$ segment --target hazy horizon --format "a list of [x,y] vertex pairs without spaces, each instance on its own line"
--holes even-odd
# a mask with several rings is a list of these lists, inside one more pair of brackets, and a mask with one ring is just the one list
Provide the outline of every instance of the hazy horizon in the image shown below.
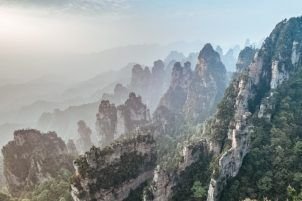
[[[290,3],[283,1],[246,1],[233,0],[222,2],[217,0],[213,1],[207,0],[176,1],[116,0],[65,0],[59,1],[43,0],[39,1],[33,0],[18,1],[0,0],[0,43],[2,47],[0,54],[0,67],[1,79],[26,80],[33,79],[50,74],[65,75],[76,70],[80,73],[76,80],[83,80],[101,72],[121,68],[129,62],[143,62],[149,65],[153,59],[158,59],[159,55],[163,58],[168,51],[174,49],[186,53],[199,50],[203,47],[197,48],[195,44],[209,42],[221,46],[225,49],[238,44],[242,46],[247,38],[256,43],[264,39],[278,22],[286,18],[300,15],[300,9],[301,1],[294,0]],[[152,46],[148,54],[154,56],[146,58],[134,52],[131,56],[124,54],[118,55],[120,58],[110,58],[122,61],[111,65],[110,60],[102,66],[101,57],[97,67],[82,65],[78,57],[89,55],[83,63],[88,63],[86,60],[96,63],[97,57],[96,53],[122,47],[137,46]],[[90,55],[96,56],[91,59]],[[136,57],[141,59],[136,61]]]

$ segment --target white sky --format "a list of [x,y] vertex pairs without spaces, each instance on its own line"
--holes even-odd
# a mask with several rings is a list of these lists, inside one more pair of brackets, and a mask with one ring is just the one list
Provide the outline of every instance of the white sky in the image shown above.
[[[19,55],[34,54],[43,54],[47,56],[55,54],[64,54],[69,55],[73,53],[87,54],[114,47],[141,44],[159,44],[164,45],[179,41],[195,41],[210,42],[226,47],[244,43],[245,39],[249,38],[253,41],[258,42],[268,35],[277,23],[285,18],[301,15],[302,1],[298,0],[191,0],[0,0],[0,60],[0,75],[0,80],[6,72],[13,74],[18,70],[18,76],[24,74],[29,67],[32,71],[27,74],[32,74],[38,67],[19,64],[13,68],[9,62],[5,67],[2,62],[7,58],[18,60]],[[44,68],[40,73],[44,72]]]
[[[41,0],[44,4],[31,0],[14,0],[15,4],[7,4],[8,0],[0,0],[0,45],[5,48],[5,52],[12,51],[33,51],[38,49],[40,51],[85,52],[92,52],[123,45],[149,43],[168,43],[178,41],[193,41],[197,40],[214,42],[226,46],[241,43],[247,38],[257,41],[262,39],[271,31],[275,24],[284,18],[301,14],[302,1],[298,0],[285,1],[275,0],[256,0],[252,1],[232,0],[219,1],[215,0],[176,0],[172,1],[164,0],[155,0],[151,1],[143,0],[61,0],[68,2],[73,1],[75,5],[61,3],[57,5],[49,0]],[[21,6],[19,2],[24,2]],[[100,7],[99,2],[103,2]]]

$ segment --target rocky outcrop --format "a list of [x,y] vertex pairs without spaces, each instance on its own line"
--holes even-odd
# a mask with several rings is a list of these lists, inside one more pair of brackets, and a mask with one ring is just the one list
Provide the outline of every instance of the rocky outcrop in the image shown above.
[[[157,179],[158,187],[154,192],[155,199],[164,200],[183,200],[192,195],[190,190],[194,181],[198,181],[204,184],[209,184],[207,199],[209,201],[216,201],[221,200],[221,193],[229,180],[237,175],[242,165],[243,160],[251,147],[250,141],[254,126],[252,122],[259,121],[270,121],[274,107],[273,94],[278,91],[278,87],[285,81],[292,78],[291,76],[301,70],[302,58],[302,47],[301,42],[302,18],[295,18],[279,23],[271,34],[265,41],[262,47],[257,51],[251,48],[245,48],[240,54],[237,64],[237,72],[233,78],[222,99],[214,118],[207,121],[204,125],[201,133],[197,134],[194,140],[201,139],[207,148],[200,153],[209,153],[208,156],[201,154],[201,157],[192,157],[194,152],[184,149],[182,156],[184,156],[183,165],[178,165],[178,171],[182,169],[181,174],[168,177],[169,174],[158,171],[163,179]],[[184,197],[176,192],[188,193]],[[196,147],[200,145],[192,143],[192,147]],[[204,175],[198,179],[196,175]],[[208,157],[209,160],[204,160]],[[201,70],[198,72],[205,72]]]
[[187,99],[185,104],[184,109],[187,119],[194,121],[202,122],[204,120],[212,113],[217,104],[223,96],[227,83],[226,71],[225,67],[221,61],[218,53],[214,50],[210,44],[206,44],[199,54],[198,59],[198,63],[196,66],[194,75],[193,80],[188,92]]
[[91,138],[92,131],[91,130],[86,124],[85,121],[81,120],[78,123],[78,130],[79,138],[77,142],[79,148],[82,153],[88,151],[93,145]]
[[122,135],[132,131],[140,127],[145,125],[150,122],[150,115],[146,105],[142,103],[142,99],[134,93],[130,93],[129,97],[123,105],[116,106],[108,101],[103,100],[100,105],[99,109],[99,113],[97,115],[97,120],[96,124],[97,132],[101,142],[102,146],[104,146],[110,143],[115,139],[119,138]]
[[[302,18],[291,18],[293,19],[283,21],[279,23],[270,35],[265,41],[263,45],[256,55],[253,61],[240,76],[235,84],[236,92],[233,97],[234,101],[234,110],[232,111],[230,120],[228,123],[228,129],[224,133],[226,137],[220,150],[217,154],[219,155],[218,169],[215,170],[209,187],[208,196],[208,201],[219,200],[220,194],[229,178],[235,177],[240,169],[243,159],[248,152],[250,147],[250,136],[253,125],[250,120],[252,116],[260,118],[265,117],[270,120],[269,110],[264,109],[273,107],[269,103],[269,98],[277,87],[285,80],[290,78],[290,74],[296,70],[301,59],[301,45],[302,39],[301,35],[302,25]],[[212,138],[213,145],[218,141]],[[212,137],[219,133],[214,132]],[[214,130],[214,127],[209,128]]]
[[245,71],[246,69],[252,62],[256,53],[256,49],[255,49],[251,47],[245,47],[239,54],[238,59],[236,65],[236,72],[239,73]]
[[124,104],[117,107],[118,120],[117,127],[117,137],[125,133],[130,132],[150,122],[150,113],[147,107],[142,101],[141,97],[136,95],[135,93],[130,93],[128,98]]
[[[159,102],[161,97],[164,93],[166,89],[166,85],[165,84],[167,76],[164,62],[162,60],[158,60],[153,62],[152,73],[150,81],[149,88],[145,93],[147,92],[145,100],[146,100],[146,104],[149,106],[150,104],[150,110],[153,111],[154,111],[156,107]],[[145,97],[143,93],[142,95],[144,97]]]
[[147,201],[163,201],[170,200],[171,198],[172,192],[172,188],[175,183],[174,178],[175,180],[175,175],[166,171],[159,166],[158,165],[154,171],[154,175],[151,186],[152,198]]
[[115,132],[116,134],[117,120],[117,110],[115,105],[110,103],[108,100],[102,100],[97,114],[96,128],[98,137],[99,137],[99,141],[102,146],[104,146],[108,144],[114,140]]
[[128,138],[118,141],[103,149],[93,147],[91,150],[74,162],[76,173],[73,177],[71,186],[72,190],[72,195],[75,201],[89,201],[96,200],[113,201],[111,200],[121,201],[127,198],[131,190],[135,190],[139,186],[153,177],[153,170],[156,164],[156,160],[155,141],[154,141],[150,130],[141,130],[136,132],[136,134]]
[[158,60],[154,62],[150,72],[149,66],[144,68],[141,65],[137,64],[133,66],[132,73],[132,77],[131,82],[128,88],[132,91],[136,93],[141,95],[144,99],[145,103],[147,104],[151,111],[155,111],[154,110],[158,103],[166,88],[165,82],[166,78],[165,64],[162,60]]
[[231,148],[226,151],[221,153],[222,155],[219,160],[219,169],[214,171],[214,176],[211,181],[209,188],[208,196],[208,200],[217,200],[222,189],[224,184],[222,184],[227,178],[236,176],[241,166],[243,158],[248,151],[249,145],[249,138],[250,126],[247,122],[251,115],[248,109],[248,101],[251,94],[250,93],[251,87],[250,82],[245,82],[242,78],[238,85],[238,94],[235,100],[235,110],[233,118],[230,122],[228,134],[227,139],[231,141],[230,144]]
[[[149,200],[156,201],[164,201],[175,200],[175,195],[176,197],[180,194],[182,194],[180,185],[188,185],[188,180],[187,182],[186,177],[192,177],[192,174],[196,173],[191,171],[190,167],[197,164],[195,163],[202,158],[204,159],[206,158],[210,158],[211,154],[210,148],[206,140],[201,140],[195,142],[191,144],[184,145],[180,154],[181,159],[177,165],[177,168],[173,171],[166,170],[164,167],[157,166],[154,172],[154,176],[151,185],[152,199]],[[200,164],[206,168],[206,164]],[[177,200],[181,200],[178,197]]]
[[134,64],[132,71],[132,75],[130,84],[129,88],[135,92],[139,94],[142,94],[144,89],[147,89],[150,83],[151,73],[149,67],[145,67],[144,69],[141,65],[137,64],[135,66]]
[[173,67],[171,79],[170,86],[168,90],[161,99],[159,106],[160,106],[164,107],[173,112],[178,113],[182,112],[182,110],[187,98],[187,94],[192,81],[193,74],[190,63],[186,63],[184,67],[183,66],[182,67],[180,62],[176,62]]
[[188,120],[195,122],[201,122],[213,112],[215,107],[219,101],[223,97],[223,93],[227,83],[226,72],[225,68],[221,61],[218,53],[214,51],[210,44],[206,44],[198,56],[198,62],[194,71],[192,71],[190,62],[186,62],[183,67],[182,67],[180,62],[176,62],[173,67],[170,85],[169,89],[164,95],[161,100],[158,108],[155,112],[155,116],[158,116],[158,113],[163,113],[159,111],[165,108],[174,113],[183,115]]
[[166,85],[167,75],[164,62],[161,60],[156,60],[153,64],[152,68],[147,67],[143,67],[143,66],[139,64],[135,64],[132,69],[131,75],[131,79],[130,83],[126,87],[118,83],[115,87],[113,94],[104,93],[101,100],[108,100],[112,103],[117,104],[115,105],[123,104],[125,99],[127,99],[129,92],[133,92],[140,95],[144,98],[144,102],[148,105],[148,108],[153,112],[158,103],[160,98],[163,94],[166,89]]
[[36,130],[19,130],[14,132],[14,140],[10,142],[2,148],[2,151],[4,159],[4,173],[9,192],[14,196],[18,196],[22,191],[31,189],[31,188],[40,183],[56,177],[61,169],[66,169],[71,172],[74,171],[72,163],[73,158],[68,153],[67,147],[62,139],[58,137],[56,133],[51,132],[44,134]]

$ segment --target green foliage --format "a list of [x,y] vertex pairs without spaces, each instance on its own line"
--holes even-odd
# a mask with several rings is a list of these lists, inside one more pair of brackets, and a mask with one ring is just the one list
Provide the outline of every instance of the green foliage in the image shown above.
[[[124,182],[136,177],[140,174],[145,171],[149,171],[155,167],[156,157],[155,155],[151,155],[151,161],[148,155],[144,155],[136,151],[133,152],[125,153],[121,156],[120,161],[108,165],[103,168],[97,169],[93,169],[91,168],[87,170],[86,174],[89,179],[96,179],[96,183],[90,184],[89,190],[92,195],[100,189],[100,188],[107,189],[118,186]],[[72,182],[76,182],[76,177],[74,177]]]
[[13,198],[7,197],[10,199],[4,200],[6,199],[2,200],[2,195],[0,192],[0,201],[73,201],[73,200],[70,194],[70,188],[69,179],[71,175],[71,174],[68,170],[64,169],[59,172],[57,177],[48,181],[47,181],[35,186],[32,190],[28,191],[24,191],[20,197],[18,198]]
[[298,156],[302,157],[302,141],[300,140],[298,141],[297,141],[294,147],[294,153]]
[[260,191],[263,192],[267,193],[268,192],[272,189],[272,178],[268,176],[266,176],[262,177],[257,183],[257,186]]
[[[208,184],[210,181],[210,176],[212,172],[212,170],[210,166],[210,164],[212,157],[211,155],[202,154],[197,161],[190,166],[186,168],[186,170],[180,173],[180,174],[176,179],[176,181],[177,185],[172,188],[174,194],[173,195],[172,200],[175,201],[189,201],[204,200],[207,198],[204,196],[200,196],[203,190],[207,193],[208,187],[209,186],[203,186],[200,184]],[[199,194],[199,197],[194,197]]]
[[299,194],[295,189],[290,186],[288,186],[287,191],[288,197],[289,199],[287,200],[292,201],[302,201],[302,194],[301,190]]
[[175,170],[180,162],[181,162],[182,158],[180,154],[184,144],[183,142],[188,141],[191,136],[196,133],[196,127],[188,123],[183,122],[174,126],[174,128],[169,130],[170,131],[164,134],[166,135],[161,135],[157,137],[156,141],[157,159],[157,164],[158,164],[163,168],[171,172]]
[[196,200],[200,200],[206,196],[207,192],[203,186],[202,185],[200,181],[195,181],[192,188],[191,189],[192,193],[193,191],[193,196]]
[[6,194],[0,192],[0,201],[11,201],[10,195],[9,197],[7,194]]
[[276,90],[275,95],[270,99],[274,107],[271,122],[264,119],[253,118],[253,122],[255,127],[251,137],[251,149],[244,159],[241,169],[238,175],[228,183],[221,197],[223,201],[232,201],[243,200],[246,198],[261,200],[266,197],[271,200],[300,200],[302,196],[301,192],[302,188],[302,174],[301,172],[302,166],[302,91],[302,73],[295,73],[290,80],[284,83]]
[[30,198],[29,196],[30,201],[42,201],[40,200],[47,201],[55,201],[53,200],[62,201],[72,201],[72,198],[70,194],[70,190],[69,179],[71,175],[72,174],[68,171],[64,170],[60,172],[59,176],[55,179],[50,180],[36,186],[31,194]]
[[40,200],[47,201],[55,201],[53,200],[62,201],[72,201],[72,198],[69,191],[69,184],[68,180],[62,180],[54,179],[56,180],[51,180],[47,182],[43,183],[35,188],[32,194],[30,201],[42,201]]
[[230,123],[234,116],[234,106],[236,101],[236,97],[238,93],[238,86],[240,78],[245,78],[245,74],[240,77],[234,77],[233,81],[231,82],[229,87],[226,90],[223,98],[221,102],[219,103],[217,112],[216,117],[215,119],[210,120],[210,122],[206,125],[210,127],[206,129],[206,131],[205,135],[210,136],[208,137],[214,138],[214,140],[220,144],[222,150],[224,148],[227,137],[227,132],[229,128]]

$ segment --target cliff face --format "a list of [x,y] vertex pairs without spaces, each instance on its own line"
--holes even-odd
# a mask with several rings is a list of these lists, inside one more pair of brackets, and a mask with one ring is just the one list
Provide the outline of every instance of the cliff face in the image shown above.
[[145,130],[143,131],[139,131],[133,136],[124,140],[118,141],[103,149],[93,147],[91,150],[74,162],[76,173],[72,179],[72,195],[75,201],[87,201],[96,200],[113,201],[111,200],[121,201],[127,198],[131,190],[134,190],[146,181],[151,179],[153,175],[153,170],[155,166],[156,160],[155,142],[150,131]]
[[[284,199],[288,185],[293,185],[288,180],[288,172],[282,173],[272,169],[280,169],[280,157],[285,153],[283,149],[284,143],[290,141],[291,137],[296,131],[289,132],[288,141],[285,140],[286,132],[293,122],[292,118],[298,119],[302,118],[294,113],[284,114],[278,119],[277,123],[289,121],[287,128],[272,128],[271,132],[267,127],[260,127],[260,131],[255,132],[255,123],[263,122],[264,126],[271,123],[272,119],[276,119],[273,114],[276,107],[283,109],[293,107],[298,102],[289,97],[284,97],[280,100],[280,94],[286,94],[285,90],[279,91],[287,80],[296,79],[295,84],[287,86],[292,96],[300,97],[297,86],[301,86],[300,78],[294,75],[301,74],[302,60],[301,56],[302,48],[302,18],[294,18],[279,23],[258,51],[251,48],[246,48],[240,53],[237,64],[237,70],[219,105],[214,117],[205,123],[200,134],[194,140],[200,139],[206,144],[201,152],[201,157],[192,157],[194,152],[189,152],[185,145],[183,154],[184,160],[178,166],[177,170],[181,172],[171,176],[162,170],[156,173],[161,177],[156,176],[154,185],[158,187],[154,192],[155,200],[191,200],[193,184],[197,181],[203,184],[199,188],[207,191],[207,195],[202,195],[202,199],[210,201],[227,200],[240,200],[237,196],[224,192],[228,197],[220,197],[228,182],[231,186],[225,191],[230,190],[234,193],[237,187],[244,183],[246,192],[250,183],[256,183],[252,176],[246,183],[247,175],[252,175],[251,165],[257,166],[255,152],[265,153],[266,148],[256,147],[249,159],[249,163],[242,172],[243,177],[230,180],[238,175],[244,159],[251,149],[251,136],[262,132],[264,140],[271,137],[271,141],[263,147],[273,147],[269,143],[275,144],[281,142],[273,153],[278,156],[264,178],[263,183],[251,184],[256,186],[252,192],[237,193],[243,195],[257,196],[260,187],[267,191],[266,185],[277,186],[270,193],[276,193],[275,189],[280,189]],[[277,184],[273,184],[270,176],[282,180]],[[200,65],[200,76],[204,71],[204,65]],[[280,200],[280,195],[274,195],[273,200]],[[279,135],[284,140],[278,141],[274,137]],[[298,147],[295,137],[292,147]],[[292,100],[292,105],[285,104],[286,100]],[[197,147],[201,145],[191,142],[192,147]],[[263,194],[259,194],[257,198],[263,198]],[[279,184],[286,178],[285,184]],[[247,197],[240,197],[241,201]],[[215,58],[208,55],[207,58]],[[280,185],[284,186],[281,190]],[[207,157],[206,153],[210,153]]]
[[4,173],[9,192],[14,196],[18,196],[21,191],[31,189],[35,185],[56,177],[59,170],[66,169],[71,172],[74,170],[72,164],[73,159],[68,153],[67,148],[64,142],[61,138],[57,137],[56,133],[49,133],[43,134],[36,130],[19,130],[14,132],[14,140],[10,142],[2,148],[2,151],[4,159]]
[[213,110],[218,101],[222,98],[224,90],[227,84],[226,71],[224,66],[220,60],[219,53],[215,52],[210,44],[206,44],[198,56],[198,62],[194,71],[192,71],[190,62],[186,62],[182,68],[181,63],[177,62],[174,65],[171,78],[170,86],[168,90],[161,99],[159,106],[155,114],[160,113],[162,109],[166,108],[173,113],[181,113],[185,116],[187,120],[191,120],[194,122],[202,122]]
[[166,85],[167,75],[164,62],[161,60],[155,60],[152,67],[153,68],[145,67],[139,64],[136,64],[132,67],[130,83],[126,86],[119,84],[116,85],[113,94],[106,93],[102,96],[102,100],[108,100],[112,103],[117,104],[115,105],[123,104],[124,100],[127,99],[129,92],[133,92],[141,95],[151,111],[155,111],[154,110],[158,103],[160,98],[166,89]]
[[130,132],[150,122],[150,113],[147,107],[142,101],[141,97],[136,95],[135,93],[130,93],[129,96],[124,105],[121,105],[117,107],[118,117],[117,132],[117,136],[119,136],[125,133]]
[[133,66],[132,72],[132,76],[130,84],[130,88],[135,91],[135,92],[140,94],[143,93],[143,90],[148,88],[150,82],[151,76],[151,72],[149,68],[150,67],[145,67],[144,69],[141,65],[137,64]]
[[227,78],[226,71],[225,67],[221,61],[218,53],[214,51],[210,44],[206,44],[199,54],[198,59],[198,64],[196,65],[194,77],[189,89],[187,99],[184,108],[185,113],[188,119],[195,121],[201,122],[210,115],[217,104],[223,96],[227,83]]
[[115,105],[110,103],[108,100],[102,100],[97,114],[96,128],[98,137],[100,138],[100,144],[105,145],[113,141],[116,132],[117,120],[117,110]]
[[238,59],[236,65],[236,72],[239,73],[244,71],[253,61],[256,51],[256,49],[249,47],[245,47],[239,54]]
[[[159,166],[154,170],[154,176],[151,185],[152,199],[148,199],[151,201],[173,201],[194,200],[190,194],[191,190],[191,183],[193,179],[199,179],[200,177],[204,177],[209,174],[208,170],[210,168],[208,163],[212,156],[207,140],[199,140],[191,144],[185,145],[182,149],[180,155],[181,159],[182,160],[178,161],[177,168],[172,171]],[[202,175],[199,171],[205,171]],[[189,192],[183,189],[185,188],[189,189]]]
[[82,153],[87,151],[91,148],[93,144],[91,140],[91,136],[92,132],[90,128],[86,125],[85,121],[81,120],[78,123],[78,130],[79,138],[77,142],[79,148]]
[[160,98],[164,92],[165,88],[165,76],[166,78],[165,66],[164,62],[161,60],[156,60],[158,61],[154,61],[153,66],[151,70],[147,67],[144,68],[140,65],[134,65],[133,69],[132,70],[132,77],[131,82],[129,86],[130,90],[136,93],[141,95],[143,97],[151,111],[155,111],[154,110],[158,103]]
[[[209,187],[208,197],[208,201],[216,200],[220,200],[220,194],[229,178],[235,177],[240,169],[243,159],[250,149],[250,136],[252,132],[253,124],[250,118],[255,117],[262,118],[263,114],[270,119],[270,115],[269,110],[263,111],[263,110],[272,106],[267,101],[277,88],[285,80],[290,79],[290,75],[297,70],[301,61],[301,48],[302,38],[301,34],[302,26],[302,18],[295,18],[279,23],[270,35],[265,41],[263,45],[256,55],[253,61],[239,77],[234,85],[235,93],[232,97],[234,104],[234,108],[230,114],[229,122],[225,122],[228,128],[224,131],[220,133],[214,131],[215,124],[209,127],[212,131],[212,144],[218,145],[216,151],[219,156],[218,169],[215,170]],[[223,143],[217,141],[216,136],[224,136]],[[223,121],[220,117],[214,121],[218,122]]]
[[117,107],[113,104],[108,101],[103,100],[100,105],[99,109],[99,113],[97,115],[97,120],[96,124],[97,132],[101,142],[102,146],[104,146],[110,143],[115,139],[119,138],[122,135],[132,131],[146,124],[150,121],[150,115],[146,105],[142,103],[141,97],[136,95],[135,93],[130,93],[128,98],[124,104]]
[[188,89],[191,84],[193,73],[191,69],[191,65],[190,63],[186,63],[184,67],[183,66],[182,67],[180,62],[176,62],[173,68],[171,77],[170,86],[168,90],[161,99],[160,104],[158,105],[163,106],[169,110],[174,112],[179,114],[182,110],[187,98]]
[[150,91],[149,94],[148,101],[147,105],[150,105],[150,110],[153,111],[154,111],[157,105],[160,100],[161,95],[162,96],[166,89],[166,84],[167,75],[165,67],[165,65],[162,60],[157,60],[156,62],[155,60],[152,69],[152,75],[150,80],[149,91]]

